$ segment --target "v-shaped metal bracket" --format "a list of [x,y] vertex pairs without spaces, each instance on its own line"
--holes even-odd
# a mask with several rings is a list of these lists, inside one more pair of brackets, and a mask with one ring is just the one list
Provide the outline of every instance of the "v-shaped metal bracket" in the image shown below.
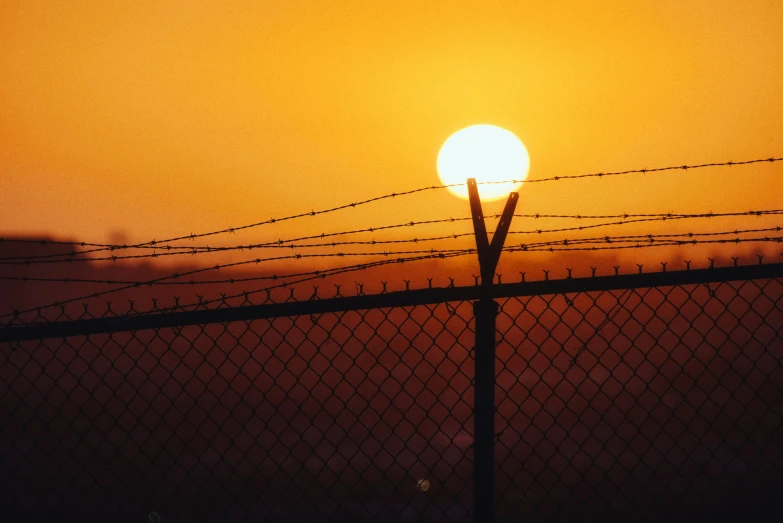
[[475,178],[469,178],[467,182],[468,192],[480,267],[482,286],[488,286],[492,284],[495,272],[504,243],[510,226],[518,199],[518,192],[510,193],[506,204],[491,242],[489,241]]

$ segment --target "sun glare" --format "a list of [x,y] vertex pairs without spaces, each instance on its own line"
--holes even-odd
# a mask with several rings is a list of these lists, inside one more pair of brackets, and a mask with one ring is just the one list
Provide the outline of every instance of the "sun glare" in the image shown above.
[[[524,145],[512,132],[493,125],[480,124],[468,127],[456,132],[446,140],[440,150],[437,160],[437,168],[440,179],[445,185],[460,184],[448,189],[456,196],[467,199],[468,195],[466,183],[468,178],[475,178],[479,183],[478,190],[482,200],[491,200],[503,198],[520,187],[529,172],[530,161],[528,153]],[[498,182],[516,179],[516,182],[485,184],[480,182]]]

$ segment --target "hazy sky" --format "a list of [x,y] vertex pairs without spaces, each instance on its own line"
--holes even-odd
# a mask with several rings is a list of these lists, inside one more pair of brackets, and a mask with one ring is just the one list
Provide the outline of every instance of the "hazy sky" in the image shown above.
[[[531,178],[599,171],[783,155],[783,2],[775,0],[745,2],[709,0],[496,2],[424,1],[207,1],[5,0],[0,5],[0,230],[15,233],[39,232],[103,241],[111,231],[123,230],[137,240],[222,228],[436,183],[435,159],[441,143],[454,131],[475,123],[493,123],[517,133],[531,153]],[[565,213],[714,210],[779,207],[783,169],[779,165],[524,186],[519,210]],[[467,215],[467,203],[443,191],[331,215],[317,222],[290,222],[287,232],[337,230],[368,224]]]

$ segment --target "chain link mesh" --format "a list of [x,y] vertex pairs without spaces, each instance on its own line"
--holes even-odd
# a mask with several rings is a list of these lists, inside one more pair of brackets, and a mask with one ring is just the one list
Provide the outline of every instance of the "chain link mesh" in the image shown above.
[[734,511],[745,515],[771,501],[783,486],[783,354],[782,281],[775,279],[700,285],[643,288],[624,291],[505,299],[498,321],[500,343],[498,347],[496,510],[497,520],[516,521],[666,519],[677,517],[705,520]]
[[[472,514],[473,313],[471,303],[463,302],[364,310],[31,341],[0,345],[0,509],[20,520],[143,521],[470,521]],[[724,283],[504,298],[497,321],[496,460],[496,518],[505,521],[639,519],[662,520],[676,514],[715,512],[762,505],[783,488],[783,319],[781,278]],[[63,310],[57,319],[76,318]]]
[[2,500],[20,514],[39,516],[65,515],[85,522],[130,515],[135,522],[149,513],[165,515],[167,521],[457,521],[467,520],[470,507],[472,400],[471,305],[464,303],[348,312],[196,326],[28,342],[2,354],[0,396]]

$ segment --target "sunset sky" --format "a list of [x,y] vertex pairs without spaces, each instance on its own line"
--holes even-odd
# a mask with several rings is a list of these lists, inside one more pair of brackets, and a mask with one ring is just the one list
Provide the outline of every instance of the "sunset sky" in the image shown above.
[[[92,241],[123,237],[135,241],[219,229],[439,183],[434,163],[440,146],[453,132],[475,123],[491,123],[513,131],[525,144],[531,156],[531,178],[783,155],[783,2],[707,0],[508,2],[417,1],[408,2],[291,0],[247,2],[6,0],[0,4],[0,231],[4,234],[41,234]],[[728,211],[780,207],[782,164],[522,186],[518,212],[568,213]],[[292,235],[469,214],[467,203],[443,190],[293,222],[268,234]],[[265,230],[244,233],[240,242],[264,239]],[[502,208],[502,202],[486,206],[491,213]]]
[[[783,466],[783,0],[0,0],[0,521],[452,521],[711,520],[753,521],[780,508]],[[473,233],[481,228],[472,180],[469,201],[444,182],[465,183],[476,165],[506,178],[491,198],[484,182],[483,219],[496,247]],[[506,202],[517,206],[510,228],[493,237]],[[476,149],[492,159],[475,162]]]

